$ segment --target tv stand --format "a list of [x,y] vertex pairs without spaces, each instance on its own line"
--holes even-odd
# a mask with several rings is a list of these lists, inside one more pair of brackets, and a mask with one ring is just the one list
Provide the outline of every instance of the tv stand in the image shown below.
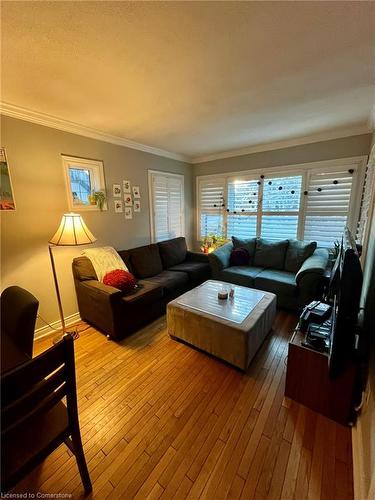
[[353,425],[355,420],[355,412],[353,406],[354,391],[356,376],[356,366],[353,362],[349,363],[338,377],[331,379],[328,372],[328,353],[315,350],[303,345],[306,335],[297,329],[289,342],[285,391],[285,396],[290,398],[331,419],[344,425]]

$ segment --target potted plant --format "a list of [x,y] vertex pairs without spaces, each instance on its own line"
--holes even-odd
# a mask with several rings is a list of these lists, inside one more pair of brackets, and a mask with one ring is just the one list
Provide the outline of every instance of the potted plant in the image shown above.
[[210,233],[201,239],[201,251],[204,253],[210,253],[221,246],[227,242],[226,238],[220,235],[217,235],[213,233]]
[[93,195],[92,195],[95,199],[95,203],[100,210],[101,212],[103,209],[104,205],[106,201],[106,196],[104,192],[105,191],[93,191]]
[[329,266],[332,268],[340,252],[341,244],[339,240],[336,240],[333,247],[329,249]]

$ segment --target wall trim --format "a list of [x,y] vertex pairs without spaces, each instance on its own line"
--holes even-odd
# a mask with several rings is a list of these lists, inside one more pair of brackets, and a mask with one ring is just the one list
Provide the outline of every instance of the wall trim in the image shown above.
[[[58,320],[50,323],[54,330],[52,330],[51,330],[50,326],[46,325],[39,328],[35,330],[34,337],[35,341],[52,335],[56,335],[57,332],[55,330],[61,330],[62,327],[61,320]],[[64,318],[67,327],[76,323],[81,320],[80,314],[77,312]]]
[[190,163],[195,164],[239,156],[243,156],[249,154],[258,153],[292,147],[302,145],[310,144],[318,142],[331,140],[372,133],[371,127],[365,125],[363,126],[357,126],[341,130],[333,131],[281,141],[273,142],[257,145],[211,154],[195,157],[190,159]]
[[46,114],[34,111],[15,105],[4,102],[0,102],[0,113],[7,116],[27,121],[41,125],[102,141],[107,142],[152,154],[180,161],[188,162],[191,160],[187,156],[140,143],[118,136],[111,135],[105,132],[88,127]]

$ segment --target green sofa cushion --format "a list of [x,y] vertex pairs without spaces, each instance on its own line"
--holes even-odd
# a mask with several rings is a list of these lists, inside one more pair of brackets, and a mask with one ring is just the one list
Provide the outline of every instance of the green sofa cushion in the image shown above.
[[232,266],[221,271],[220,279],[231,283],[248,287],[252,285],[254,278],[264,269],[259,267],[245,266]]
[[256,248],[256,238],[254,238],[246,239],[242,240],[234,236],[232,236],[233,249],[234,248],[245,248],[248,252],[250,257],[249,261],[251,265],[253,262],[255,252]]
[[306,259],[310,257],[314,252],[317,246],[317,242],[308,242],[297,240],[289,240],[289,244],[286,252],[285,263],[285,270],[290,272],[297,273]]
[[269,291],[275,293],[277,296],[282,295],[294,296],[297,292],[297,286],[294,273],[289,272],[280,270],[265,269],[258,274],[254,279],[254,286],[260,290]]
[[274,269],[279,270],[284,270],[285,257],[288,244],[288,240],[276,241],[272,241],[260,238],[256,242],[256,248],[254,260],[253,262],[254,266]]

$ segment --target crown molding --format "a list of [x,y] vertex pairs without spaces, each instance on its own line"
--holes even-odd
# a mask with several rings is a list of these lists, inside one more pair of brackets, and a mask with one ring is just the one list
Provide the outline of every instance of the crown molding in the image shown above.
[[136,142],[98,130],[65,120],[46,114],[34,111],[5,102],[0,102],[0,113],[10,117],[15,118],[60,130],[76,134],[98,140],[141,151],[155,155],[186,162],[190,162],[190,158],[181,154],[168,151]]
[[274,150],[297,146],[312,143],[348,137],[358,135],[372,133],[371,126],[367,125],[363,125],[339,130],[291,139],[251,146],[233,150],[196,157],[190,159],[189,163],[194,164],[202,163],[222,159]]

